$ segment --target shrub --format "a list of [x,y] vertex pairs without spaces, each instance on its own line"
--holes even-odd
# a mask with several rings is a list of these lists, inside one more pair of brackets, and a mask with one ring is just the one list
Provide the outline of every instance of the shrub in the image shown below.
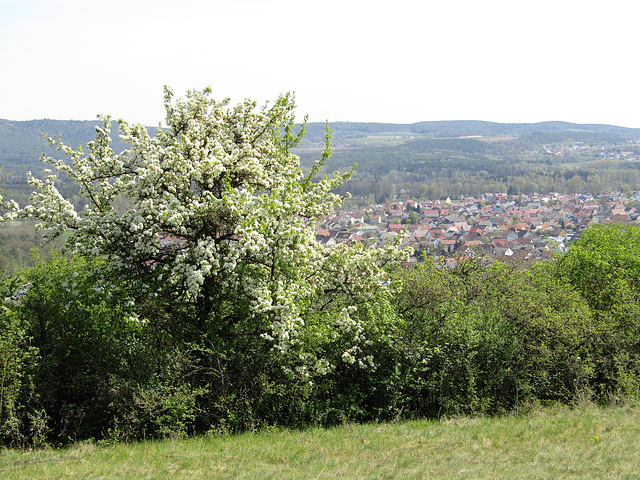
[[596,362],[596,375],[593,381],[593,388],[605,402],[610,396],[640,394],[640,304],[637,299],[640,294],[640,227],[620,224],[602,225],[596,224],[590,226],[562,257],[557,260],[555,275],[558,281],[566,283],[576,289],[590,305],[597,320],[597,333],[592,343],[593,355]]
[[403,281],[403,288],[396,301],[405,323],[398,341],[403,355],[404,382],[409,409],[421,415],[435,416],[443,414],[488,413],[510,410],[526,402],[571,401],[585,388],[592,372],[591,360],[584,347],[592,331],[592,317],[586,304],[570,289],[550,281],[543,273],[522,270],[513,265],[476,259],[461,259],[456,270],[438,269],[430,262],[399,274]]

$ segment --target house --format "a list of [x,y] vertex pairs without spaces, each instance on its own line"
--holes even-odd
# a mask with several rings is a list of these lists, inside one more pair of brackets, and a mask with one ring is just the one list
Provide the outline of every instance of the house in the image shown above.
[[502,237],[505,238],[508,240],[508,242],[512,242],[518,238],[519,238],[518,233],[514,231],[510,231],[505,234],[507,235]]
[[482,245],[482,241],[478,240],[468,240],[464,241],[464,243],[465,246],[475,246]]
[[527,237],[522,237],[516,239],[511,242],[512,245],[516,245],[520,246],[527,245],[533,245],[533,240],[531,237],[525,238]]
[[364,237],[361,235],[356,234],[352,234],[349,238],[350,241],[360,243],[364,245],[365,244]]
[[388,232],[392,232],[398,235],[402,235],[405,231],[405,226],[401,224],[390,224],[387,230]]
[[453,253],[457,240],[443,240],[439,242],[439,246],[449,253]]
[[445,259],[444,264],[447,268],[452,269],[456,267],[457,265],[457,260],[454,258],[450,257]]
[[490,243],[490,244],[495,246],[496,247],[501,247],[506,249],[509,243],[509,240],[505,238],[496,238],[498,239],[493,239]]

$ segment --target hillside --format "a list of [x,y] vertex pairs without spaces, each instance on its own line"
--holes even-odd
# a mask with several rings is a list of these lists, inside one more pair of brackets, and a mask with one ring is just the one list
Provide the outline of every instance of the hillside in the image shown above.
[[[553,132],[558,137],[576,136],[587,141],[591,138],[630,139],[640,139],[640,129],[635,129],[609,125],[589,124],[576,124],[564,122],[520,123],[500,123],[480,121],[427,121],[410,124],[343,122],[330,123],[335,145],[346,140],[384,134],[392,134],[408,136],[421,136],[431,138],[453,138],[469,136],[529,136]],[[51,120],[47,119],[24,121],[15,121],[0,119],[0,158],[7,160],[20,156],[34,157],[34,148],[41,148],[47,145],[43,138],[45,132],[49,135],[61,135],[69,145],[84,145],[93,139],[95,126],[100,125],[100,121]],[[324,140],[325,123],[315,122],[307,125],[307,133],[304,140],[305,144],[319,143]],[[119,141],[114,134],[114,149],[125,148],[125,144]],[[156,127],[148,127],[151,132]],[[114,133],[117,127],[114,123]]]
[[[375,123],[341,122],[329,123],[336,142],[368,135],[393,134],[423,136],[434,138],[452,138],[468,136],[515,136],[530,135],[542,133],[577,132],[588,135],[601,134],[615,135],[627,139],[640,139],[640,129],[635,129],[610,125],[592,124],[578,124],[554,121],[535,123],[500,123],[483,121],[461,120],[459,121],[427,121],[410,124]],[[323,140],[325,124],[321,123],[310,123],[307,128],[307,142],[319,142]]]
[[[476,195],[485,191],[534,192],[567,191],[578,186],[594,191],[612,189],[637,191],[639,180],[640,130],[609,125],[556,122],[528,123],[501,123],[478,121],[432,121],[409,124],[338,122],[330,124],[334,153],[324,171],[347,170],[357,163],[358,167],[353,179],[342,189],[358,196],[371,196],[377,202],[403,194],[416,198],[434,198],[442,196]],[[38,176],[43,176],[45,166],[38,160],[41,152],[54,153],[44,140],[43,134],[60,135],[69,146],[85,145],[93,139],[97,121],[36,120],[28,121],[0,120],[0,158],[5,176],[3,187],[7,195],[24,202],[32,189],[26,183],[26,172],[31,171]],[[304,168],[308,168],[319,156],[318,150],[324,141],[325,123],[310,123],[303,141],[297,150]],[[117,138],[117,125],[113,125],[114,150],[121,151],[127,146]],[[76,193],[71,185],[61,187],[65,195],[72,196]]]

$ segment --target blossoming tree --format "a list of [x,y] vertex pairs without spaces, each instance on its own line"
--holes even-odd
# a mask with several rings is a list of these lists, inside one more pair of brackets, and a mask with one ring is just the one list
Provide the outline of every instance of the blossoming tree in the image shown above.
[[[313,181],[330,153],[329,133],[323,154],[306,177],[301,170],[298,157],[291,152],[305,131],[294,134],[294,97],[282,94],[273,104],[260,108],[250,99],[236,105],[213,100],[209,89],[188,92],[185,99],[175,99],[169,87],[165,89],[166,126],[153,138],[144,127],[119,121],[120,138],[131,147],[119,154],[111,148],[111,117],[105,116],[86,152],[49,139],[68,160],[42,157],[52,168],[44,179],[29,178],[36,190],[22,210],[15,202],[5,203],[9,217],[33,217],[53,236],[69,232],[68,246],[79,254],[105,257],[109,278],[121,285],[133,285],[132,302],[142,305],[154,298],[164,298],[165,310],[189,304],[191,314],[189,320],[196,331],[217,331],[221,335],[238,334],[238,328],[271,344],[273,351],[284,354],[296,351],[297,357],[306,359],[302,368],[332,368],[326,360],[300,350],[304,339],[313,336],[316,343],[340,340],[342,361],[367,367],[372,361],[361,348],[366,342],[364,319],[357,311],[386,289],[384,266],[406,258],[395,245],[382,249],[367,249],[357,245],[343,245],[327,250],[315,242],[316,219],[334,210],[343,200],[330,191],[349,179],[350,172]],[[56,188],[56,171],[64,173],[78,184],[88,205],[80,212]],[[156,312],[137,307],[131,318],[141,323],[153,322]]]

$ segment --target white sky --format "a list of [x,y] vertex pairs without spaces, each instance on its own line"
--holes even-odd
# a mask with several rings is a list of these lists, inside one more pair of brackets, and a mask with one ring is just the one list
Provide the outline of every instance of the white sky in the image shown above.
[[316,1],[294,0],[0,0],[0,118],[15,120],[36,119],[94,119],[99,112],[153,126],[164,119],[163,85],[169,84],[180,97],[188,90],[212,86],[215,98],[230,97],[234,102],[249,97],[261,103],[287,91],[295,91],[299,114],[309,114],[311,121],[366,121],[409,123],[426,120],[485,120],[501,122],[534,122],[552,120],[640,127],[640,101],[638,75],[640,2],[629,0],[393,0],[330,0]]

